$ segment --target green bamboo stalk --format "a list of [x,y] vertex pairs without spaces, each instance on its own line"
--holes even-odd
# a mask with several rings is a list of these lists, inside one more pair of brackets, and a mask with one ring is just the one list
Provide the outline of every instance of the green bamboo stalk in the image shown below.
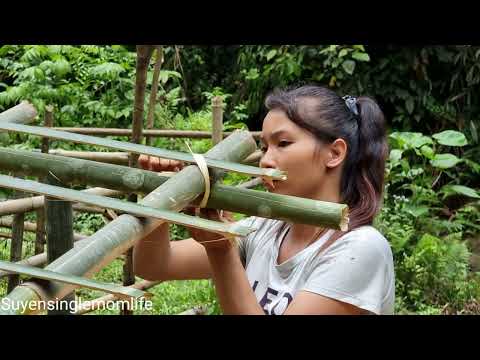
[[[0,175],[0,187],[4,187],[49,196],[63,200],[76,201],[88,204],[121,211],[139,216],[150,217],[171,222],[177,224],[211,231],[228,237],[237,236],[247,236],[253,229],[233,223],[229,225],[222,223],[165,210],[160,210],[154,208],[96,195],[56,186],[44,184],[29,180],[24,180],[4,175]],[[171,201],[175,207],[176,200],[172,197]]]
[[[46,269],[61,273],[90,277],[132,246],[147,233],[157,227],[162,221],[141,220],[128,214],[124,214],[108,224],[90,237],[88,244],[77,246],[61,257],[46,267]],[[204,191],[204,179],[197,166],[188,166],[143,199],[140,203],[147,206],[178,211],[187,205]],[[7,302],[20,302],[27,304],[39,300],[60,299],[71,291],[74,287],[69,285],[52,282],[41,285],[36,282],[24,283],[16,288],[0,302],[0,315],[31,313],[28,309],[13,309],[3,304]],[[247,132],[237,132],[226,139],[208,151],[207,155],[212,158],[227,161],[240,162],[255,150],[256,146],[254,139]],[[170,200],[174,198],[175,204]]]
[[[23,174],[37,176],[45,174],[51,171],[65,183],[78,185],[99,186],[129,192],[134,191],[140,193],[147,194],[155,189],[168,180],[168,176],[162,176],[155,172],[122,166],[84,160],[11,149],[0,148],[0,167],[6,170]],[[256,190],[242,189],[217,183],[212,186],[210,196],[207,207],[241,213],[252,216],[280,219],[291,222],[328,227],[334,229],[346,229],[348,213],[348,206],[343,204],[329,203],[283,195],[264,192]]]
[[28,275],[36,278],[54,281],[106,292],[125,298],[132,298],[136,299],[142,297],[150,297],[151,295],[135,288],[119,286],[114,284],[109,284],[68,274],[59,273],[48,270],[26,265],[13,263],[4,261],[0,261],[0,270],[2,270],[18,274]]
[[0,114],[0,122],[5,122],[21,124],[25,124],[30,123],[34,120],[37,115],[37,112],[33,105],[27,101],[22,101],[21,103],[1,113]]
[[[193,164],[196,163],[192,155],[187,153],[177,151],[155,148],[139,144],[135,144],[90,136],[71,133],[31,126],[8,123],[0,123],[0,130],[17,132],[41,136],[87,144],[96,145],[137,154],[143,154],[182,161]],[[275,180],[286,180],[286,173],[282,171],[274,169],[265,169],[242,164],[213,159],[206,156],[205,159],[208,166],[218,169],[237,172],[242,174],[254,176],[260,176]]]
[[[133,170],[123,166],[105,164],[75,159],[66,159],[49,155],[42,155],[16,150],[0,149],[0,165],[11,171],[26,169],[29,175],[37,175],[50,169],[64,182],[74,182],[78,184],[98,185],[125,191],[138,191],[144,193],[148,193],[169,179],[156,173],[144,170]],[[250,215],[261,216],[269,218],[280,218],[291,221],[319,225],[319,221],[325,225],[329,224],[333,228],[338,229],[342,217],[347,209],[347,205],[329,203],[289,196],[244,189],[239,189],[225,185],[215,184],[212,188],[211,195],[207,207],[218,208]],[[323,215],[328,218],[326,224],[322,219]],[[323,207],[327,207],[327,213],[323,214]],[[137,181],[126,181],[126,179],[136,179]],[[306,206],[308,213],[302,211]]]

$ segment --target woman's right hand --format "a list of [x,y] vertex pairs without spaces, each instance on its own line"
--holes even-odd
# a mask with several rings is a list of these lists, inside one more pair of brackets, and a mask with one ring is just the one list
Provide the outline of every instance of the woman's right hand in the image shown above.
[[168,159],[161,158],[153,156],[145,155],[141,155],[138,160],[139,165],[142,169],[147,170],[159,172],[168,171],[177,172],[184,168],[184,163],[180,161]]

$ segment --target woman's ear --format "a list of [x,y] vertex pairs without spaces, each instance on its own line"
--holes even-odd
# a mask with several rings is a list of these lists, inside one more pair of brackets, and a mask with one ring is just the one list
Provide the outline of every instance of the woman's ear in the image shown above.
[[338,138],[328,146],[328,158],[326,164],[326,168],[334,168],[342,164],[346,156],[347,150],[347,144],[342,138]]

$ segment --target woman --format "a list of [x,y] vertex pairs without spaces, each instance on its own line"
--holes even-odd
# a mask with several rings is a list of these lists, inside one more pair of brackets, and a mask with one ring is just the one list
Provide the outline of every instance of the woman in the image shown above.
[[[259,167],[280,169],[287,172],[288,180],[264,183],[271,192],[325,201],[349,204],[350,211],[349,231],[345,233],[313,226],[252,217],[242,220],[244,224],[259,229],[234,245],[226,241],[211,241],[221,238],[217,234],[191,229],[193,238],[170,243],[167,224],[160,226],[137,243],[134,250],[135,271],[141,277],[152,280],[195,279],[212,278],[223,312],[229,314],[393,314],[395,285],[392,254],[388,242],[371,224],[380,207],[384,180],[385,160],[388,152],[384,116],[376,103],[368,97],[340,97],[329,89],[316,86],[304,86],[287,90],[276,90],[266,98],[265,105],[269,111],[264,120],[261,137],[263,155]],[[168,170],[180,166],[179,162],[141,157],[142,167],[154,170]],[[222,220],[216,210],[209,210],[205,212],[210,219]]]

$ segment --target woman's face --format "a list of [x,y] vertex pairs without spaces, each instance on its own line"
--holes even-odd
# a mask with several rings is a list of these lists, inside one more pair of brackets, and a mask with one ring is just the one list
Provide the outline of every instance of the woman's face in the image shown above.
[[323,145],[308,131],[298,126],[287,117],[283,111],[277,110],[272,110],[265,117],[262,130],[261,141],[263,156],[259,163],[261,168],[274,168],[287,172],[287,181],[273,181],[273,186],[267,182],[263,182],[270,192],[308,198],[316,198],[324,184],[329,154],[328,146]]

